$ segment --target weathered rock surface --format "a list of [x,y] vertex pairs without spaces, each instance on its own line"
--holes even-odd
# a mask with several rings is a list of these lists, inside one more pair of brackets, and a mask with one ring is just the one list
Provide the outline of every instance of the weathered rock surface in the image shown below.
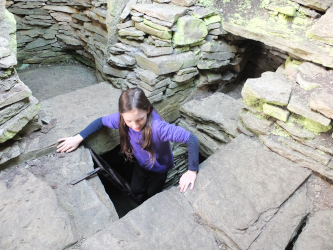
[[303,222],[311,209],[309,200],[307,198],[307,192],[306,188],[302,187],[282,205],[280,209],[270,221],[266,224],[266,228],[260,235],[251,245],[249,249],[285,249],[293,238],[295,234],[300,228]]
[[288,159],[305,168],[312,170],[312,171],[321,175],[331,180],[333,180],[333,170],[328,167],[330,166],[325,166],[310,158],[286,146],[279,142],[279,137],[274,136],[270,135],[272,136],[260,136],[260,138],[267,147],[278,154]]
[[270,134],[271,131],[273,127],[273,122],[264,118],[264,117],[258,114],[255,114],[249,111],[243,110],[239,113],[241,120],[246,128],[247,129],[256,134]]
[[25,167],[11,168],[1,172],[0,177],[1,209],[0,213],[2,220],[0,227],[2,232],[0,246],[5,249],[26,247],[36,249],[50,248],[63,249],[75,243],[79,240],[90,236],[111,222],[119,218],[98,177],[93,178],[88,181],[83,181],[72,187],[68,186],[69,182],[86,173],[93,170],[93,164],[88,150],[81,147],[62,158],[57,155],[49,155],[29,162]]
[[[276,249],[276,243],[283,249],[294,236],[294,232],[301,224],[309,209],[305,188],[295,192],[306,179],[310,173],[291,162],[271,152],[264,150],[261,143],[241,135],[227,145],[222,150],[210,157],[201,164],[201,169],[194,190],[186,192],[184,197],[174,188],[156,195],[118,221],[111,224],[83,242],[80,249],[108,249],[111,243],[115,249],[133,248],[158,249],[166,247],[173,248],[180,245],[192,248],[217,249],[222,247],[234,249],[256,249],[265,246],[269,249]],[[171,233],[170,228],[175,228]]]
[[314,214],[313,217],[309,218],[305,227],[295,243],[294,248],[296,250],[324,249],[333,249],[333,226],[332,228],[333,220],[333,213],[330,209],[326,211],[321,211]]
[[143,53],[137,53],[135,57],[137,61],[138,66],[139,66],[144,69],[149,70],[153,72],[158,75],[161,75],[170,73],[175,72],[181,69],[191,67],[196,65],[198,61],[197,56],[192,52],[187,52],[183,53],[174,55],[167,55],[154,58],[150,58],[146,57]]
[[308,30],[307,36],[316,40],[321,41],[327,44],[332,45],[333,45],[333,8],[329,8],[325,14],[313,25],[309,31]]
[[[158,194],[133,211],[129,213],[120,220],[112,224],[108,227],[82,243],[81,249],[109,249],[111,244],[114,249],[127,249],[131,248],[146,249],[176,248],[180,246],[186,246],[191,249],[197,248],[214,249],[218,249],[218,246],[213,235],[205,224],[201,224],[201,219],[196,212],[176,189],[172,188],[171,190]],[[172,232],[169,231],[172,227]]]
[[237,130],[238,114],[243,105],[241,102],[234,99],[222,93],[216,93],[201,100],[193,100],[181,106],[181,112],[195,120],[201,123],[213,123],[223,131],[235,137],[240,133]]
[[[212,227],[222,231],[230,238],[233,243],[241,249],[246,249],[250,247],[252,243],[265,229],[271,219],[281,206],[305,180],[309,176],[310,172],[302,169],[298,166],[284,158],[263,149],[262,145],[258,141],[250,139],[243,135],[240,135],[220,151],[207,159],[201,166],[202,170],[196,184],[196,189],[185,196],[201,216],[205,218]],[[266,195],[261,195],[263,191]]]
[[[56,119],[56,126],[47,133],[36,132],[36,134],[30,138],[26,137],[20,141],[20,146],[22,150],[22,154],[18,157],[17,162],[21,162],[33,158],[35,158],[50,152],[54,152],[57,144],[57,140],[61,138],[71,136],[77,134],[95,119],[118,111],[117,104],[114,100],[118,100],[121,91],[114,88],[107,82],[103,82],[82,89],[49,99],[40,103],[42,108],[49,120]],[[100,132],[96,133],[86,140],[89,146],[99,153],[109,151],[119,143],[118,135],[117,131],[114,131],[104,128]],[[92,94],[99,98],[91,98]]]
[[[175,25],[176,30],[173,36],[173,42],[175,46],[183,46],[193,44],[201,41],[207,36],[208,32],[205,22],[201,19],[189,16],[185,16],[178,19],[176,26]],[[195,30],[195,32],[192,31]]]
[[311,110],[308,103],[306,102],[308,101],[301,96],[293,95],[292,96],[287,107],[291,112],[298,114],[309,119],[317,122],[323,125],[323,126],[327,126],[330,124],[331,120],[320,114],[312,111]]
[[139,4],[135,5],[131,5],[132,9],[158,19],[165,21],[167,21],[172,23],[176,22],[178,18],[184,14],[187,9],[187,8],[174,5],[154,4],[155,5],[149,4]]
[[13,117],[5,123],[0,126],[0,143],[2,143],[12,138],[20,131],[21,131],[24,126],[37,115],[40,109],[39,101],[35,98],[31,96],[29,99],[29,103],[28,106],[19,113]]
[[288,104],[292,88],[292,83],[290,82],[280,74],[271,72],[266,72],[261,78],[249,79],[246,81],[242,90],[242,96],[245,102],[250,105],[257,101],[262,100],[265,102],[282,106],[286,106]]
[[326,90],[321,90],[313,92],[310,97],[310,101],[309,105],[311,109],[319,112],[325,116],[331,119],[333,119],[333,95],[332,91],[328,90],[324,89]]
[[[223,28],[230,33],[265,43],[266,44],[280,49],[286,51],[307,61],[311,61],[329,67],[333,67],[332,53],[333,49],[332,46],[325,46],[328,44],[332,45],[332,37],[331,18],[328,20],[331,10],[327,10],[327,16],[326,14],[321,17],[322,21],[305,16],[302,16],[302,9],[294,7],[291,2],[284,4],[283,8],[278,8],[274,9],[276,15],[270,16],[269,11],[272,11],[268,2],[263,2],[259,0],[254,0],[242,5],[243,1],[233,1],[215,4],[224,10],[224,15]],[[320,5],[319,1],[315,1],[317,4],[312,4],[313,1],[301,1],[301,5],[306,2],[306,6],[314,7]],[[284,11],[288,9],[293,9],[294,16],[289,18],[290,21],[286,21],[289,15]],[[332,4],[325,1],[326,9]],[[316,44],[313,39],[318,39]],[[312,36],[308,32],[313,32]]]
[[59,204],[56,196],[51,186],[33,175],[32,173],[25,169],[20,169],[7,174],[3,172],[1,174],[0,188],[1,196],[1,216],[2,220],[1,227],[2,234],[0,243],[1,247],[5,249],[26,247],[34,249],[45,248],[64,248],[76,242],[77,238],[75,237],[69,216]]

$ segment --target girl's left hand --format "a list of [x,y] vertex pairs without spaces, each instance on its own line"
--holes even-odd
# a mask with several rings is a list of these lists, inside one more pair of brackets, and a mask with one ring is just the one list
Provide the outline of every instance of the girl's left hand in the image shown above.
[[197,174],[197,171],[193,171],[189,170],[188,171],[184,173],[180,179],[179,183],[180,191],[185,193],[189,185],[191,184],[191,190],[193,189]]

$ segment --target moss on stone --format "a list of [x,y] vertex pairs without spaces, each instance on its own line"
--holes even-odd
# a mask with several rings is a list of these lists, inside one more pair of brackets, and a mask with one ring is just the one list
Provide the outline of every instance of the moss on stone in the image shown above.
[[329,131],[332,127],[331,125],[325,126],[312,120],[305,118],[304,118],[303,122],[305,127],[307,128],[311,131],[315,133],[318,133],[325,132]]
[[290,113],[289,111],[285,110],[275,106],[264,103],[262,109],[263,107],[263,113],[264,113],[275,118],[280,120],[284,122],[286,122]]
[[290,133],[287,132],[287,131],[277,124],[274,124],[274,127],[271,131],[272,134],[283,137],[289,138],[291,137]]
[[12,76],[10,75],[15,71],[11,68],[8,69],[4,71],[0,71],[0,79],[4,79],[10,77],[8,76]]
[[303,128],[308,130],[316,134],[318,134],[322,132],[326,132],[330,130],[332,127],[331,125],[325,126],[319,123],[304,117],[299,115],[293,114],[289,117],[288,124],[290,125],[294,122],[302,126]]
[[295,66],[297,67],[302,64],[302,62],[295,60],[291,59],[291,57],[288,57],[286,60],[285,64],[285,68],[290,67],[295,67]]
[[204,18],[204,21],[206,25],[208,25],[214,23],[221,22],[221,17],[218,15],[214,15]]
[[199,0],[199,4],[206,7],[213,7],[215,2],[217,1],[214,0]]
[[295,8],[292,6],[277,6],[275,10],[278,11],[278,12],[288,16],[295,17],[296,15],[296,8]]

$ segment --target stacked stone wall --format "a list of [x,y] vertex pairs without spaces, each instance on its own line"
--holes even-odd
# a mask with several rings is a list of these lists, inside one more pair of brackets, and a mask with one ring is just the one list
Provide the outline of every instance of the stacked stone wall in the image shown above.
[[40,128],[38,120],[37,114],[40,109],[39,101],[33,96],[29,88],[19,79],[15,69],[17,63],[16,54],[16,38],[15,34],[16,28],[16,23],[12,14],[8,12],[5,8],[4,2],[0,1],[0,31],[1,35],[0,40],[0,145],[0,165],[12,158],[16,157],[21,153],[17,142],[14,141],[10,143],[6,142],[11,139],[20,139],[20,137]]
[[104,53],[107,43],[108,32],[107,34],[106,19],[107,13],[105,1],[67,1],[52,0],[48,1],[7,1],[7,9],[14,14],[17,22],[17,57],[19,62],[24,64],[41,63],[45,64],[66,61],[74,57],[89,66],[95,66],[99,70],[104,64]]
[[302,166],[310,169],[326,178],[333,180],[333,171],[332,130],[333,106],[332,102],[333,98],[331,87],[333,80],[333,70],[328,70],[324,67],[308,62],[302,62],[289,59],[275,72],[264,72],[260,78],[248,79],[245,83],[242,93],[243,100],[247,106],[240,112],[240,117],[241,121],[239,129],[243,132],[251,136],[256,135],[262,140],[265,145],[273,151],[297,163]]

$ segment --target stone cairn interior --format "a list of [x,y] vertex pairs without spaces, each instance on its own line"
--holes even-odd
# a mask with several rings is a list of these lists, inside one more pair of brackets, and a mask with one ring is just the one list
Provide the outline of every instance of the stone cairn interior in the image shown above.
[[[0,249],[270,249],[333,249],[333,143],[332,139],[333,99],[333,2],[329,0],[231,0],[153,0],[0,0],[0,213]],[[187,168],[187,151],[184,145],[172,143],[176,166],[168,174],[165,189],[120,219],[113,203],[97,176],[70,187],[69,182],[94,169],[94,164],[86,145],[99,154],[107,152],[119,145],[118,132],[104,128],[87,138],[86,143],[70,154],[55,153],[57,139],[77,134],[94,119],[117,111],[117,101],[122,91],[133,87],[142,88],[154,106],[166,121],[183,127],[198,137],[201,155],[206,159],[200,164],[200,169],[194,189],[181,194],[176,187],[180,176]],[[20,80],[18,69],[30,65],[50,65],[64,63],[74,60],[95,69],[98,83],[39,102],[25,83]]]

